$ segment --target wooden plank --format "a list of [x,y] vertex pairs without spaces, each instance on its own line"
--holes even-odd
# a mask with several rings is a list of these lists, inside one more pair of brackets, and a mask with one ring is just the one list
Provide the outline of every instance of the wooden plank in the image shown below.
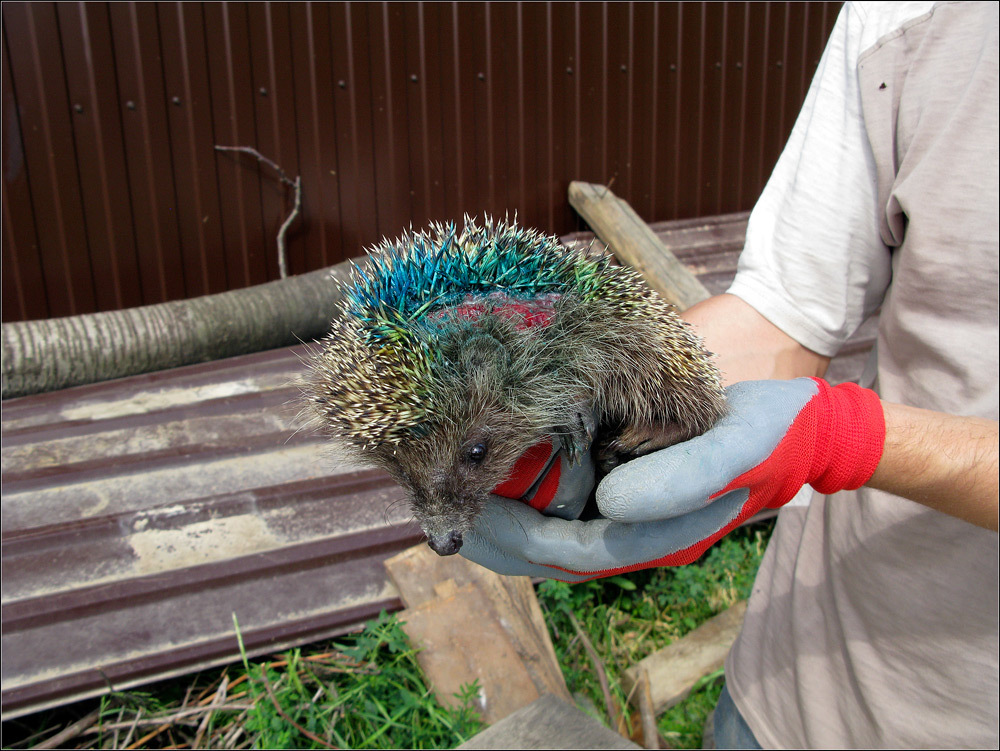
[[571,204],[621,262],[631,266],[641,273],[649,285],[665,299],[683,310],[709,297],[709,293],[693,274],[666,248],[653,231],[636,213],[629,204],[604,186],[575,181],[570,184],[568,193]]
[[[741,628],[746,609],[746,601],[740,601],[725,611],[713,617],[677,641],[645,658],[625,672],[622,677],[622,688],[628,695],[639,678],[640,671],[644,670],[648,672],[654,710],[657,715],[677,704],[685,698],[699,679],[723,666],[726,657]],[[638,697],[633,696],[633,701],[638,701]]]
[[484,720],[491,724],[536,700],[541,695],[509,634],[504,628],[489,597],[473,582],[455,590],[453,595],[430,600],[417,608],[406,610],[400,617],[404,630],[418,649],[417,659],[439,701],[446,706],[456,707],[459,703],[455,696],[464,686],[478,679],[479,690],[475,702]]
[[448,586],[447,582],[451,581],[456,589],[476,581],[482,575],[476,570],[481,568],[459,556],[438,556],[425,544],[418,544],[386,560],[384,565],[406,608],[417,608],[441,595],[437,588]]
[[458,556],[440,557],[424,545],[417,545],[386,561],[385,567],[409,609],[403,614],[404,630],[421,650],[418,659],[440,700],[447,704],[454,704],[453,694],[464,684],[479,679],[481,710],[488,722],[496,721],[547,693],[570,699],[531,581],[528,577],[503,577]]
[[481,574],[477,584],[489,597],[505,630],[512,642],[540,694],[550,693],[569,700],[570,696],[553,647],[530,577],[500,576],[484,568],[476,566]]

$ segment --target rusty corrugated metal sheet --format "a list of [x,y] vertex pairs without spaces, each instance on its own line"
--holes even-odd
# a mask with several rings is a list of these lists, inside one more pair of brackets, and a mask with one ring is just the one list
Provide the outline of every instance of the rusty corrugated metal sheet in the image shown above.
[[296,392],[288,383],[301,368],[299,350],[272,352],[6,402],[3,411],[3,709],[5,717],[66,700],[231,660],[234,656],[233,613],[239,618],[247,647],[255,652],[345,632],[383,609],[400,605],[381,568],[381,560],[420,539],[403,508],[389,508],[402,494],[386,476],[337,464],[317,436],[295,430]]
[[[3,402],[2,425],[2,704],[5,719],[39,709],[238,659],[231,614],[237,614],[248,651],[258,654],[343,633],[382,610],[402,607],[381,562],[422,537],[399,504],[403,493],[384,475],[339,464],[315,434],[297,430],[295,375],[301,371],[302,348],[267,352]],[[712,294],[724,291],[733,277],[746,226],[746,213],[653,225],[662,239],[699,277]],[[868,323],[835,361],[827,377],[836,382],[857,377],[872,341],[874,322]],[[580,233],[565,239],[591,240],[592,236]]]
[[291,206],[291,193],[249,156],[215,153],[214,145],[252,146],[303,180],[303,213],[288,235],[289,268],[294,274],[336,263],[407,226],[483,213],[516,213],[523,222],[561,235],[580,227],[564,196],[570,180],[608,183],[650,221],[750,209],[784,143],[840,3],[191,3],[5,2],[3,6],[3,320],[39,318],[161,302],[255,284],[278,277],[275,237]]

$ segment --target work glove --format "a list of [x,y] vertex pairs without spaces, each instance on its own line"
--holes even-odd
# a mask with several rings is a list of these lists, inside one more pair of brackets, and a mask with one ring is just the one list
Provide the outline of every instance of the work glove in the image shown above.
[[466,535],[461,555],[500,573],[580,581],[656,566],[684,565],[696,561],[709,546],[762,509],[782,507],[807,483],[822,494],[860,487],[871,478],[881,458],[885,436],[884,416],[877,394],[851,383],[832,387],[821,379],[803,378],[790,381],[754,381],[738,383],[727,389],[728,413],[703,435],[631,461],[612,470],[597,487],[596,500],[602,518],[584,522],[546,516],[529,505],[495,496],[478,518],[474,530]]
[[589,452],[585,452],[580,462],[573,462],[558,436],[552,436],[530,448],[520,457],[512,469],[509,479],[495,488],[493,492],[497,496],[526,504],[541,514],[564,519],[577,519],[582,512],[595,483],[595,468]]

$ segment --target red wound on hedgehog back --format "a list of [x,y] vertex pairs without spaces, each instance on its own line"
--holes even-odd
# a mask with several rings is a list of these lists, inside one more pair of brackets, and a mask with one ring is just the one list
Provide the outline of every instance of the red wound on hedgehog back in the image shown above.
[[469,295],[459,304],[437,310],[427,316],[433,320],[438,320],[451,313],[462,320],[474,321],[486,314],[494,315],[514,321],[518,331],[534,328],[544,328],[550,324],[555,314],[555,304],[561,295],[554,293],[545,294],[526,299],[511,297],[501,292],[495,292],[485,296],[477,296]]

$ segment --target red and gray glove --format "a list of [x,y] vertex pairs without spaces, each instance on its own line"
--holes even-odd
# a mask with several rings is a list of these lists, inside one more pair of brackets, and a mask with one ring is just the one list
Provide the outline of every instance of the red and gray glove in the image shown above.
[[[596,499],[602,518],[583,522],[545,516],[530,505],[496,496],[479,517],[474,531],[466,535],[461,555],[501,573],[535,575],[575,582],[654,566],[682,565],[695,561],[709,546],[761,509],[784,506],[806,483],[823,494],[860,487],[871,478],[881,458],[885,436],[884,416],[877,394],[850,383],[832,387],[819,379],[802,378],[790,381],[757,381],[737,383],[727,389],[728,414],[704,435],[629,462],[613,470],[598,486]],[[546,486],[547,469],[536,462],[530,467],[541,467],[526,485]]]
[[494,489],[492,493],[505,499],[515,500],[527,505],[544,515],[567,519],[577,519],[581,514],[595,483],[595,468],[588,451],[576,465],[570,462],[558,436],[553,436],[534,446],[522,455],[514,465],[509,479]]

